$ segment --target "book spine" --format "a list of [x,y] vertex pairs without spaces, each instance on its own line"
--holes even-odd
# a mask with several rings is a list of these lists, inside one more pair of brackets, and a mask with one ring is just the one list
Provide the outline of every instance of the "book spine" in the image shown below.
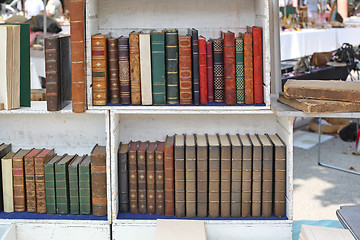
[[108,79],[107,72],[108,67],[107,64],[107,52],[106,35],[93,35],[92,38],[92,87],[93,105],[106,105],[108,97],[107,90],[107,77]]
[[214,102],[214,80],[213,61],[213,45],[212,41],[208,41],[206,44],[206,48],[207,54],[206,52],[207,66],[207,79],[208,97],[208,102]]
[[242,212],[242,217],[250,217],[251,215],[251,209],[252,183],[252,147],[250,146],[243,146],[243,162],[242,183],[242,204],[241,208]]
[[107,190],[106,167],[106,154],[105,150],[101,153],[97,154],[91,153],[91,178],[92,200],[92,208],[94,216],[107,216]]
[[[146,182],[147,187],[146,191],[147,195],[147,213],[150,214],[154,214],[156,213],[155,194],[155,155],[154,151],[147,151],[146,162],[146,168],[147,184]],[[155,145],[155,143],[150,143],[151,145]],[[149,147],[150,149],[150,144]]]
[[211,146],[210,144],[209,149],[209,217],[215,218],[219,217],[220,213],[220,150],[219,146]]
[[198,41],[199,47],[199,74],[200,94],[200,104],[207,104],[208,102],[208,95],[207,97],[208,92],[207,85],[208,85],[207,80],[207,71],[206,52],[206,39],[202,37],[200,37]]
[[244,104],[245,102],[244,79],[244,46],[243,39],[238,37],[235,41],[236,49],[235,55],[236,67],[236,96],[237,104]]
[[69,189],[70,209],[70,213],[76,215],[76,214],[80,214],[79,199],[79,184],[78,177],[79,179],[78,171],[78,167],[77,165],[75,166],[69,166],[68,169]]
[[120,213],[125,213],[129,212],[129,183],[128,179],[129,175],[128,170],[128,152],[120,154],[119,155],[119,193],[120,209]]
[[196,193],[197,195],[196,188],[196,147],[194,146],[186,146],[185,149],[186,147],[185,153],[186,153],[185,157],[186,165],[185,163],[186,169],[185,175],[186,183],[186,187],[185,185],[186,193],[186,216],[189,217],[195,217],[196,215]]
[[221,146],[221,156],[220,154],[221,160],[221,165],[220,170],[221,168],[220,179],[220,210],[221,208],[220,216],[226,218],[230,217],[231,215],[231,183],[231,150],[230,146]]
[[241,146],[234,146],[233,144],[232,149],[232,168],[231,179],[232,177],[231,184],[231,216],[234,217],[241,217],[241,201],[242,185],[241,187],[242,181],[242,150]]
[[262,46],[262,28],[260,27],[254,27],[252,28],[253,46],[253,59],[254,89],[254,103],[257,104],[262,104],[263,102],[263,67]]
[[13,187],[14,193],[14,210],[17,212],[22,212],[26,211],[25,194],[24,173],[24,165],[23,158],[13,158],[13,169],[12,167],[13,175],[13,183],[14,189]]
[[46,213],[49,214],[55,214],[57,213],[56,208],[56,199],[55,180],[55,169],[54,164],[44,164],[45,183],[46,201]]
[[180,77],[179,80],[180,104],[185,105],[191,105],[193,101],[192,96],[192,76],[191,53],[191,36],[179,36],[179,73]]
[[261,215],[261,204],[262,204],[261,200],[262,186],[261,187],[262,179],[262,150],[261,146],[254,146],[253,149],[253,158],[252,185],[252,217],[260,217]]
[[165,145],[164,154],[164,171],[165,181],[164,185],[165,195],[165,215],[168,216],[174,216],[175,212],[174,207],[175,209],[174,202],[174,146],[172,145]]
[[208,215],[208,193],[209,195],[208,188],[208,155],[208,147],[206,146],[197,146],[197,161],[196,159],[197,165],[197,216],[200,217],[207,217]]
[[253,59],[252,34],[250,33],[246,33],[242,36],[244,36],[244,71],[245,87],[244,85],[245,93],[245,104],[254,104],[254,88],[253,83],[254,85],[253,78]]
[[274,159],[275,161],[274,188],[274,216],[277,217],[284,217],[286,212],[286,192],[285,194],[286,188],[286,148],[283,146],[276,146],[275,149],[275,155]]
[[164,206],[165,208],[164,201],[164,154],[163,147],[160,151],[159,146],[160,144],[163,145],[163,143],[158,143],[157,149],[155,155],[156,158],[155,163],[155,174],[156,180],[155,184],[156,202],[156,214],[160,215],[164,215]]
[[235,71],[235,37],[234,33],[230,32],[228,32],[224,34],[224,67],[225,89],[225,103],[228,105],[232,105],[236,104],[236,92]]
[[130,210],[129,208],[130,213],[135,214],[139,213],[138,212],[138,189],[137,182],[138,184],[137,169],[137,154],[136,150],[134,151],[130,151],[129,149],[129,191],[130,199],[129,197],[130,206]]
[[56,213],[59,214],[68,214],[69,212],[69,188],[68,175],[67,166],[66,164],[62,165],[55,164],[55,180],[56,200]]
[[20,59],[20,106],[29,107],[31,107],[31,82],[30,77],[31,79],[30,72],[30,24],[21,24],[20,27],[20,54],[21,52]]
[[262,179],[262,217],[271,217],[272,215],[272,211],[273,183],[273,154],[273,150],[272,146],[263,146],[263,158]]
[[137,161],[138,185],[138,213],[141,214],[146,214],[147,212],[147,189],[146,176],[147,178],[146,171],[146,158],[145,151],[138,151],[137,157]]
[[13,186],[13,182],[12,163],[12,159],[10,158],[3,158],[1,159],[2,171],[2,176],[3,194],[3,198],[4,212],[14,212],[14,203]]
[[35,177],[35,170],[34,157],[29,157],[25,156],[24,159],[25,180],[27,209],[27,212],[35,212],[37,211],[36,206],[36,196]]
[[80,214],[91,214],[92,210],[91,199],[91,182],[90,165],[84,166],[79,165],[79,170],[79,205]]
[[152,62],[151,64],[152,68],[152,83],[153,105],[166,105],[166,96],[165,73],[165,37],[164,32],[151,32],[151,40]]
[[141,85],[141,93],[142,105],[152,105],[153,101],[152,100],[152,89],[151,68],[151,47],[150,34],[146,33],[141,33],[139,37],[140,60]]
[[130,94],[131,90],[130,85],[130,72],[129,51],[129,38],[119,38],[118,41],[118,46],[119,68],[119,82],[120,96],[120,100],[121,104],[131,104],[131,99]]
[[175,159],[174,167],[175,175],[175,213],[176,217],[185,217],[186,213],[185,204],[185,164],[184,155],[185,151],[184,146],[184,140],[185,139],[181,138],[182,143],[178,144],[179,143],[176,143],[174,151]]
[[120,98],[119,79],[118,81],[119,75],[118,52],[118,40],[114,38],[109,38],[108,40],[107,38],[108,54],[109,74],[109,82],[110,88],[109,86],[110,94],[110,102],[113,103],[120,103]]
[[60,79],[60,95],[59,99],[60,103],[60,110],[67,106],[71,101],[71,93],[72,95],[71,88],[71,50],[70,35],[65,35],[67,36],[61,36],[59,39],[59,56],[60,74],[61,78]]
[[199,68],[199,55],[198,36],[198,31],[194,29],[192,31],[192,59],[193,85],[193,102],[195,105],[199,105],[200,103],[200,97]]
[[224,51],[224,46],[223,39],[214,39],[213,42],[213,51],[214,81],[214,100],[215,102],[220,103],[224,102],[225,91],[224,84],[224,59],[223,55]]
[[129,38],[130,61],[130,74],[131,92],[130,97],[131,95],[131,103],[134,105],[141,105],[141,86],[140,65],[140,59],[139,38],[139,33],[130,33]]
[[179,64],[178,49],[179,51],[178,44],[178,34],[177,30],[169,30],[165,32],[166,54],[166,70],[167,104],[179,104],[179,73],[178,69],[179,67],[178,62]]
[[46,80],[46,85],[47,107],[47,111],[56,111],[60,110],[60,86],[59,82],[61,77],[60,75],[59,54],[59,38],[45,38],[45,58]]

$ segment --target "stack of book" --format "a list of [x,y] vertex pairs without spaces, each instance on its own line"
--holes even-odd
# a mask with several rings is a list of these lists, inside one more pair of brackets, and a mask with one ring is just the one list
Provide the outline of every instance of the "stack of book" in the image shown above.
[[213,218],[222,217],[284,217],[286,213],[285,205],[286,175],[286,146],[277,135],[177,135],[173,136],[167,136],[165,142],[144,142],[136,141],[120,145],[118,154],[119,164],[119,189],[120,209],[121,213],[129,212],[133,214],[155,214],[180,217],[209,217]]
[[93,105],[107,105],[109,100],[113,104],[152,105],[205,105],[211,103],[224,103],[228,105],[243,104],[263,104],[263,78],[262,27],[248,27],[247,32],[236,37],[234,32],[221,32],[221,38],[208,40],[204,37],[199,35],[197,29],[190,29],[186,35],[179,35],[177,29],[146,33],[131,32],[128,37],[110,38],[106,35],[98,34],[92,36],[92,89]]
[[299,238],[299,240],[354,240],[354,238],[348,229],[344,229],[325,227],[306,225],[302,225],[301,228],[301,232]]

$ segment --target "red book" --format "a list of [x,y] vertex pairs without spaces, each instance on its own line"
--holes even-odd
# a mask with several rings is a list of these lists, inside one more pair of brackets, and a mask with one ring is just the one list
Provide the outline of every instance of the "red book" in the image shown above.
[[206,50],[206,40],[204,37],[200,36],[198,41],[199,47],[199,69],[200,89],[200,104],[207,104],[208,102],[208,96],[207,79],[207,75]]
[[244,42],[244,76],[245,82],[244,80],[245,87],[244,85],[245,93],[245,104],[254,104],[254,88],[253,83],[254,85],[253,78],[253,61],[252,38],[251,27],[246,34],[245,32],[243,36]]
[[193,101],[192,100],[192,65],[191,57],[192,59],[191,50],[191,38],[190,34],[185,36],[179,36],[179,84],[180,100],[180,104],[183,105],[191,105]]
[[224,45],[224,67],[225,89],[225,103],[228,105],[235,105],[236,103],[236,90],[235,69],[235,34],[231,32],[226,32],[228,33],[223,33]]
[[206,48],[207,52],[207,78],[208,86],[207,84],[208,90],[208,102],[214,102],[214,95],[213,76],[213,53],[212,40],[208,40]]
[[252,29],[253,45],[253,54],[254,82],[254,103],[257,104],[262,104],[263,102],[263,68],[262,47],[262,28],[260,27],[253,27]]

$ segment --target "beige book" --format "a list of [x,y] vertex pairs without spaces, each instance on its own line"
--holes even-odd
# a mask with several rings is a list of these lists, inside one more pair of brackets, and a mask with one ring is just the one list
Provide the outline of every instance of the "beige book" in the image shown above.
[[10,27],[12,27],[13,37],[13,58],[12,73],[12,77],[11,84],[12,82],[11,92],[12,96],[11,97],[12,109],[20,108],[20,70],[19,72],[20,66],[20,26],[18,25],[14,25]]
[[150,33],[140,33],[139,37],[140,57],[140,62],[141,84],[141,91],[142,105],[152,105],[152,92],[151,61],[151,50]]
[[15,154],[14,152],[9,152],[8,154],[1,159],[2,174],[3,194],[3,198],[4,212],[14,212],[14,207],[13,188],[13,184],[12,163],[12,159]]
[[207,239],[204,221],[190,220],[176,220],[158,219],[157,222],[156,236],[156,240],[170,240],[168,239],[175,240],[205,240]]
[[0,102],[4,104],[4,109],[9,109],[8,106],[7,87],[6,82],[7,84],[7,77],[8,73],[7,68],[7,56],[8,52],[7,45],[8,33],[8,29],[6,25],[0,25],[0,37],[1,35],[0,42],[0,47],[1,51],[0,52]]
[[325,227],[306,225],[302,225],[301,228],[301,234],[304,240],[354,240],[354,238],[348,229],[344,229]]

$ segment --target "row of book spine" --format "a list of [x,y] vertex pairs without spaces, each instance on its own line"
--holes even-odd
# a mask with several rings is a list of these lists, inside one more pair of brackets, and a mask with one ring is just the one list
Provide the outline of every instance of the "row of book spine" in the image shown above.
[[3,203],[1,206],[5,212],[29,212],[45,214],[92,214],[98,216],[104,216],[107,214],[106,203],[106,174],[104,170],[100,171],[105,165],[105,161],[106,157],[105,148],[97,145],[92,149],[91,156],[85,155],[82,156],[65,154],[61,156],[56,154],[54,149],[20,149],[15,152],[11,151],[12,144],[2,144],[0,147],[0,154],[2,171]]
[[109,98],[111,103],[115,103],[139,105],[163,105],[167,104],[196,105],[203,105],[214,102],[230,105],[241,104],[263,104],[263,84],[262,27],[248,27],[247,32],[236,38],[234,32],[222,32],[222,38],[206,41],[205,37],[199,35],[197,29],[189,29],[188,34],[184,36],[179,36],[177,29],[158,32],[145,33],[131,32],[128,37],[112,38],[107,38],[107,35],[98,34],[92,36],[92,93],[94,105],[106,105]]
[[209,217],[213,218],[222,217],[284,217],[286,213],[286,146],[278,135],[176,135],[167,137],[165,142],[143,142],[137,141],[126,144],[120,144],[118,153],[119,167],[119,185],[120,213],[145,214],[155,214],[182,217]]

